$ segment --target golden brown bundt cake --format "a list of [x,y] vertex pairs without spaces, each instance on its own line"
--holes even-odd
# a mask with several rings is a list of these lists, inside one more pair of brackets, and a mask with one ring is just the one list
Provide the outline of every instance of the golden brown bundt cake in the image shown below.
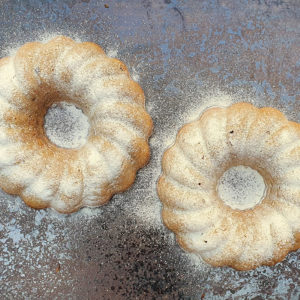
[[[113,194],[126,190],[134,181],[137,170],[147,163],[150,155],[148,141],[152,128],[152,120],[145,110],[145,100],[143,91],[139,85],[132,80],[126,67],[121,61],[108,57],[98,45],[88,42],[79,43],[65,36],[58,36],[45,43],[37,42],[24,44],[14,55],[0,60],[0,185],[8,193],[19,195],[30,206],[36,208],[51,207],[63,213],[70,213],[84,206],[98,206],[107,202]],[[85,128],[87,135],[85,142],[65,147],[50,141],[51,134],[47,134],[44,124],[47,112],[58,107],[68,112],[80,112],[85,117],[89,126]]]
[[226,108],[211,108],[204,112],[198,120],[184,126],[178,133],[175,144],[165,152],[162,162],[163,172],[158,183],[158,193],[163,205],[163,220],[167,227],[175,232],[178,242],[184,250],[195,253],[214,266],[229,266],[241,270],[251,269],[261,265],[272,265],[280,261],[291,251],[300,248],[300,124],[290,121],[278,110],[271,108],[263,108],[259,109],[248,103],[239,103]]

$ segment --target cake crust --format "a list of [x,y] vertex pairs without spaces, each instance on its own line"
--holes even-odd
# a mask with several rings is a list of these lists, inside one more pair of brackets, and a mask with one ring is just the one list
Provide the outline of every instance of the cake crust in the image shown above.
[[[226,108],[211,108],[204,112],[199,119],[182,127],[177,134],[175,144],[164,152],[162,160],[162,173],[158,182],[158,194],[163,204],[162,217],[165,225],[176,234],[177,242],[184,250],[197,254],[205,261],[213,266],[227,266],[240,270],[250,270],[262,265],[273,265],[284,259],[288,252],[299,249],[300,217],[300,124],[288,121],[282,113],[274,108],[266,107],[260,109],[248,103],[238,103]],[[250,167],[258,172],[263,178],[267,187],[267,192],[262,201],[252,208],[243,210],[232,208],[223,202],[217,191],[218,180],[227,169],[240,165]]]
[[[151,118],[145,109],[145,99],[143,91],[139,84],[132,80],[125,64],[117,59],[108,57],[100,46],[90,42],[76,42],[66,36],[58,36],[46,42],[33,42],[23,45],[14,56],[1,58],[0,65],[0,187],[7,193],[19,195],[27,205],[37,209],[51,207],[62,213],[71,213],[84,206],[99,206],[105,204],[114,194],[123,192],[133,184],[137,171],[148,163],[150,155],[148,139],[151,134],[153,126]],[[81,109],[88,118],[90,127],[86,144],[79,148],[73,149],[58,147],[47,138],[44,128],[44,117],[51,105],[64,101],[72,104]]]

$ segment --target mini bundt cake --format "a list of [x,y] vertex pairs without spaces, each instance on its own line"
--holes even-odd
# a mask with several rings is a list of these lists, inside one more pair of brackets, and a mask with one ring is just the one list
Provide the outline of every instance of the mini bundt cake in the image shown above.
[[[78,43],[67,37],[58,36],[45,43],[37,42],[28,43],[19,48],[15,55],[0,59],[0,187],[8,193],[18,195],[32,208],[42,208],[51,207],[62,213],[73,212],[84,206],[99,206],[107,202],[113,194],[122,192],[133,184],[137,170],[147,164],[150,154],[148,140],[152,130],[152,119],[145,110],[145,100],[143,91],[139,85],[132,80],[126,67],[121,61],[108,57],[98,45],[88,42]],[[44,120],[48,110],[60,104],[64,109],[66,105],[73,105],[85,115],[89,123],[88,133],[85,143],[78,147],[61,147],[51,142],[45,131]]]
[[229,266],[239,270],[248,270],[263,265],[272,265],[282,260],[289,252],[300,248],[300,124],[290,121],[278,110],[271,108],[263,108],[259,109],[248,103],[239,103],[226,108],[211,108],[205,111],[199,119],[186,125],[179,131],[175,143],[164,154],[162,161],[162,174],[158,183],[158,193],[163,205],[162,217],[166,226],[175,233],[180,246],[187,251],[197,254],[205,261],[214,266]]

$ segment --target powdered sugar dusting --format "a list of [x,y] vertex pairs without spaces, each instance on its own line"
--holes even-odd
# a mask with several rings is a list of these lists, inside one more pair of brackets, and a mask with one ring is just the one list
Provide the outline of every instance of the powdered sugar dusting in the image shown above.
[[187,110],[183,116],[183,121],[184,123],[188,123],[193,121],[199,118],[203,113],[205,111],[213,107],[227,107],[234,103],[235,102],[241,97],[242,101],[248,101],[247,97],[243,96],[241,96],[238,94],[233,97],[233,96],[217,90],[213,92],[215,93],[209,93],[205,95],[203,95],[203,100],[202,98],[199,106],[196,98],[191,104],[191,108]]
[[237,166],[229,169],[225,172],[219,180],[217,189],[220,197],[226,204],[235,209],[243,210],[252,208],[260,202],[263,198],[265,194],[266,188],[264,181],[262,177],[257,171],[245,166]]
[[107,56],[114,58],[116,58],[118,54],[118,50],[116,49],[108,49],[107,52]]
[[[162,205],[159,199],[156,191],[158,178],[161,173],[161,160],[164,152],[174,144],[177,132],[184,123],[197,119],[198,119],[202,112],[212,106],[222,106],[224,107],[234,102],[234,98],[226,94],[220,92],[216,92],[201,96],[204,98],[199,100],[199,97],[186,95],[191,98],[191,100],[184,114],[172,115],[172,119],[167,117],[167,123],[168,128],[162,127],[155,127],[155,134],[150,140],[150,145],[152,150],[152,154],[150,164],[146,168],[146,173],[142,170],[148,184],[148,188],[139,192],[149,196],[144,196],[142,202],[139,197],[132,199],[133,203],[128,203],[128,209],[138,218],[142,225],[148,228],[154,228],[164,230],[165,226],[162,220],[161,213]],[[158,109],[153,102],[147,102],[147,110],[154,113]],[[173,237],[173,234],[169,232],[169,236],[168,240],[170,247],[176,246],[176,242]],[[197,258],[197,263],[198,268],[202,268],[205,264],[201,259]],[[173,123],[175,119],[177,123]],[[201,104],[199,107],[199,101]]]
[[44,126],[46,135],[54,144],[60,147],[67,148],[78,148],[82,146],[86,143],[88,135],[89,129],[89,122],[87,116],[83,113],[81,109],[77,108],[75,105],[64,102],[54,104],[49,108],[45,117],[45,121]]
[[[300,103],[297,99],[297,69],[299,65],[297,53],[297,14],[299,1],[242,1],[236,6],[233,1],[201,1],[201,5],[196,1],[109,1],[107,7],[97,1],[2,1],[1,7],[2,25],[2,49],[8,44],[37,40],[43,30],[72,35],[80,34],[83,40],[94,40],[107,49],[118,48],[118,55],[129,66],[138,68],[141,83],[147,97],[147,107],[151,103],[155,127],[150,165],[140,171],[132,189],[115,197],[104,207],[88,210],[97,213],[97,217],[79,220],[86,209],[70,216],[63,216],[68,222],[50,216],[56,212],[48,210],[43,218],[38,212],[27,207],[20,200],[8,199],[2,201],[2,222],[4,228],[0,235],[2,239],[6,230],[5,226],[13,217],[18,222],[24,236],[31,232],[26,241],[22,240],[13,247],[8,241],[1,244],[3,251],[11,260],[5,261],[4,282],[0,289],[7,298],[84,298],[87,294],[91,298],[140,298],[150,295],[154,298],[236,299],[269,298],[298,299],[300,294],[299,279],[300,261],[299,252],[290,254],[284,262],[272,267],[261,267],[252,272],[238,272],[229,268],[215,268],[208,274],[200,267],[190,268],[184,253],[177,245],[176,240],[168,245],[166,240],[160,240],[158,231],[152,230],[147,225],[150,220],[137,219],[132,211],[137,203],[147,208],[148,203],[159,201],[155,192],[148,184],[160,171],[160,154],[168,146],[174,142],[177,131],[185,123],[184,118],[204,104],[206,90],[215,91],[217,86],[231,95],[233,102],[248,101],[246,97],[234,98],[235,91],[244,90],[245,94],[257,94],[256,106],[273,106],[287,112],[295,121],[300,120]],[[47,244],[45,230],[58,237]],[[40,222],[36,224],[25,216],[41,216]],[[56,272],[55,259],[61,263],[60,272]],[[136,222],[131,226],[125,226],[132,216]],[[57,258],[68,253],[71,257],[62,261]],[[8,210],[9,202],[15,209],[15,213]],[[124,203],[128,207],[121,216],[117,215],[124,209]],[[53,230],[48,230],[48,223],[54,225]],[[169,234],[165,227],[160,235]],[[153,238],[144,240],[144,235]]]
[[[34,118],[43,106],[43,101],[50,101],[50,106],[44,118],[44,125],[42,129],[50,142],[57,146],[53,159],[63,161],[67,158],[73,166],[56,172],[47,157],[42,153],[36,168],[40,147],[47,147],[48,144],[32,142],[35,147],[35,153],[25,153],[26,159],[31,161],[20,164],[21,168],[7,167],[0,174],[7,174],[9,169],[12,173],[8,179],[18,183],[21,187],[19,193],[23,191],[27,198],[33,197],[41,202],[38,207],[51,206],[62,212],[71,212],[83,206],[98,206],[108,201],[111,195],[122,189],[115,184],[121,175],[122,170],[134,167],[134,171],[143,166],[148,154],[148,139],[151,132],[151,120],[144,108],[142,93],[137,92],[132,88],[135,84],[118,60],[109,59],[100,48],[87,43],[81,44],[61,36],[55,37],[46,35],[41,40],[42,44],[33,44],[25,46],[18,52],[11,52],[14,56],[10,58],[10,63],[1,65],[0,76],[5,78],[0,84],[0,95],[3,103],[12,103],[16,108],[15,114],[21,108]],[[15,150],[3,161],[3,166],[14,163],[18,155]],[[106,108],[110,106],[111,111],[104,119],[97,109]],[[36,126],[40,126],[38,122],[28,122],[31,132],[37,130]],[[134,154],[137,147],[145,147],[145,153],[138,156]],[[23,97],[15,97],[13,92],[23,93],[28,99],[22,101]],[[31,174],[29,165],[35,166],[34,174],[29,179],[27,174]],[[0,149],[3,154],[9,150],[5,144]],[[66,152],[58,147],[79,150]],[[44,89],[46,99],[43,93],[39,94],[39,88]],[[141,118],[147,118],[148,122],[142,123]],[[46,162],[51,167],[40,165]],[[124,187],[129,185],[124,179]],[[30,99],[34,105],[27,104]],[[133,180],[133,175],[129,181],[130,185]],[[18,146],[22,149],[22,141]],[[135,167],[135,159],[139,165]],[[44,56],[49,60],[44,62]],[[134,117],[139,118],[135,123]],[[19,169],[23,172],[14,172]]]
[[[291,179],[294,174],[298,174],[299,167],[292,167],[291,172],[286,165],[268,159],[275,146],[267,143],[269,136],[287,124],[285,119],[281,118],[273,125],[273,119],[280,115],[274,110],[268,110],[268,117],[262,118],[260,114],[260,110],[248,104],[243,103],[225,108],[214,108],[207,110],[193,122],[182,128],[177,137],[176,142],[164,158],[164,172],[158,186],[159,193],[167,209],[174,212],[166,216],[165,223],[176,224],[173,228],[179,228],[176,232],[188,247],[205,258],[216,257],[221,265],[230,259],[237,268],[247,269],[249,265],[265,264],[272,256],[277,257],[276,246],[283,243],[290,247],[294,239],[292,231],[296,224],[291,227],[287,221],[293,217],[286,209],[283,199],[277,192],[280,188],[274,189],[273,185],[278,186],[283,185],[285,178]],[[242,210],[254,209],[254,215],[249,219],[245,218],[244,222],[248,225],[244,235],[237,234],[237,226],[242,222],[238,215],[233,214],[226,218],[222,212],[226,210],[225,203],[232,208]],[[285,217],[262,201],[262,210],[257,211],[255,207],[265,196],[266,188],[264,180],[266,180],[268,190],[272,189],[270,197],[276,204]],[[255,170],[245,166],[239,166],[228,170],[223,178],[227,166],[236,160],[252,165],[273,176],[271,180],[264,178]],[[198,218],[198,214],[202,214],[204,207],[214,207],[215,214],[210,218],[206,213],[202,218]],[[217,180],[220,176],[219,195],[224,202],[218,200],[216,193]],[[298,147],[295,140],[290,145],[289,151]],[[224,230],[223,234],[216,234],[215,227]],[[298,157],[289,156],[295,166]],[[290,137],[294,135],[292,123],[290,123]],[[284,144],[283,140],[279,139],[277,147]],[[265,242],[267,234],[270,242]],[[291,197],[290,204],[295,201]],[[195,209],[191,215],[191,209]]]

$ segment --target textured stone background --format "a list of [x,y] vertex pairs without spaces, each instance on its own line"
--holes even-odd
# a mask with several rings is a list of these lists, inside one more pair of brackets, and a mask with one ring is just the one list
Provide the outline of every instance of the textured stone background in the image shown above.
[[108,1],[81,0],[48,1],[28,0],[0,0],[0,55],[4,56],[13,48],[48,35],[59,33],[98,43],[112,56],[116,56],[125,62],[145,91],[148,109],[155,123],[155,130],[151,139],[152,157],[149,165],[139,172],[136,182],[130,190],[114,197],[110,203],[99,209],[84,209],[70,216],[62,216],[50,210],[36,211],[25,206],[19,198],[0,193],[0,289],[1,299],[41,298],[46,299],[282,299],[300,299],[300,250],[289,254],[285,260],[273,267],[263,267],[247,272],[238,272],[228,268],[210,268],[186,255],[175,243],[173,235],[164,228],[160,219],[160,204],[155,191],[155,184],[160,171],[160,157],[169,137],[173,138],[191,112],[211,103],[207,99],[228,96],[231,102],[246,100],[262,106],[266,105],[279,108],[292,120],[300,122],[300,2],[279,0],[210,0],[204,1],[156,0]]

